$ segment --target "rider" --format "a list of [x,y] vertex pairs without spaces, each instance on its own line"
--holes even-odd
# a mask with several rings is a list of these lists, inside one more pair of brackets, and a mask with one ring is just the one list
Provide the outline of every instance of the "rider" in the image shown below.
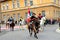
[[[35,17],[36,14],[34,12],[33,15],[29,18],[31,19],[30,22],[31,22],[33,27],[32,27],[34,31],[35,35],[34,33],[34,37],[38,39],[37,34],[36,36],[37,31],[35,25],[36,15]],[[32,33],[31,34],[32,36]]]
[[7,20],[11,23],[9,24],[13,23],[11,22],[15,20],[11,17]]
[[40,12],[38,16],[39,20],[41,20],[42,16]]

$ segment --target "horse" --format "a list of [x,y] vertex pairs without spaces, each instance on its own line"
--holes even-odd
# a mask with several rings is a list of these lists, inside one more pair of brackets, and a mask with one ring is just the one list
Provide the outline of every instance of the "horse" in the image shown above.
[[32,32],[34,32],[34,37],[38,39],[37,34],[39,30],[40,27],[39,24],[38,18],[34,19],[36,20],[30,22],[28,26],[28,31],[29,29],[30,36],[32,36]]
[[15,24],[13,19],[11,22],[10,20],[10,30],[13,31],[14,31],[14,28]]

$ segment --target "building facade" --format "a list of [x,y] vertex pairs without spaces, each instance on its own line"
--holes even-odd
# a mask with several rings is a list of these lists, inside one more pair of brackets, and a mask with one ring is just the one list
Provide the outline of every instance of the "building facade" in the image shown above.
[[15,21],[18,21],[20,17],[23,17],[25,19],[27,17],[28,9],[29,7],[31,11],[32,12],[36,13],[37,16],[40,12],[43,16],[44,14],[46,18],[49,19],[57,19],[60,15],[60,0],[4,0],[6,1],[2,1],[0,2],[1,8],[0,6],[1,10],[1,13],[0,13],[2,17],[2,20],[5,21],[6,20],[7,21],[9,17],[13,16],[11,17],[13,17]]

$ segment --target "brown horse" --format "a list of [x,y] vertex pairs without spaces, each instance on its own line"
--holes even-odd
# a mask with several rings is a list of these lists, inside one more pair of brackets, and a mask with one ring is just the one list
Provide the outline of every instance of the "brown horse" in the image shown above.
[[32,33],[33,31],[34,33],[34,37],[38,39],[37,34],[39,30],[39,22],[37,17],[35,20],[36,21],[31,21],[29,25],[28,24],[28,29],[31,37]]

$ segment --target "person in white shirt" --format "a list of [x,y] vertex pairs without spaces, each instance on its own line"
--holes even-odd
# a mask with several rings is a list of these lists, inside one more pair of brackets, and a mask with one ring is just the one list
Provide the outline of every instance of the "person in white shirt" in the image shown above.
[[46,20],[45,16],[43,16],[40,21],[40,26],[43,32],[44,28],[44,24]]

